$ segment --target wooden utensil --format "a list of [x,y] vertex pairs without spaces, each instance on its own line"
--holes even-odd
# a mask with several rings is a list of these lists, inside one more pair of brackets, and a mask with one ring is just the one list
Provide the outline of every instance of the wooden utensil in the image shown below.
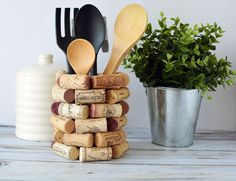
[[74,70],[76,74],[84,74],[84,75],[88,73],[93,65],[95,60],[95,52],[94,48],[90,42],[84,39],[75,39],[77,40],[73,40],[69,45],[67,49],[67,57],[69,61],[70,64]]
[[132,4],[122,9],[122,10],[119,14],[116,20],[114,31],[114,37],[112,51],[109,61],[105,69],[104,74],[110,74],[115,73],[124,58],[134,46],[140,39],[145,31],[147,26],[148,21],[147,14],[144,8],[141,6],[137,4]]
[[85,4],[79,11],[76,17],[75,24],[75,34],[76,38],[82,38],[88,40],[93,46],[95,50],[95,61],[93,67],[91,71],[91,75],[96,75],[97,73],[97,63],[96,58],[97,60],[97,54],[99,50],[103,44],[105,38],[106,30],[104,19],[102,15],[98,9],[94,6],[90,4]]

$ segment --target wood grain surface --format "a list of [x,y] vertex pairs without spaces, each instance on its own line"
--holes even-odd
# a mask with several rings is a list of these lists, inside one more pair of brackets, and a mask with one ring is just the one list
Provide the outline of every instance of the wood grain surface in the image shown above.
[[78,161],[70,161],[55,155],[51,151],[49,142],[39,142],[27,141],[16,138],[14,134],[14,127],[0,127],[0,180],[84,180],[145,180],[231,180],[235,180],[236,176],[236,132],[225,132],[199,133],[195,135],[194,145],[187,148],[168,148],[155,145],[151,143],[149,130],[127,130],[128,134],[128,139],[131,148],[125,156],[119,159],[113,159],[110,161],[104,161],[85,163],[81,163]]

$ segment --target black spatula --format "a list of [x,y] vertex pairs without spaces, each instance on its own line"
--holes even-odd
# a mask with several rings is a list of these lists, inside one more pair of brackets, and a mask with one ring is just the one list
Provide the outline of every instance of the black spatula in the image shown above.
[[[75,21],[71,21],[70,14],[70,8],[65,8],[64,19],[64,30],[65,34],[66,35],[62,36],[61,31],[61,8],[56,8],[55,20],[56,28],[56,36],[57,44],[59,47],[65,54],[66,55],[67,48],[70,43],[75,39],[75,36],[72,34],[71,33],[70,23],[72,23],[72,28],[74,25],[73,26],[74,22]],[[67,60],[68,73],[70,74],[74,74],[75,73],[74,71]],[[73,16],[75,20],[75,18],[79,10],[79,8],[74,8],[74,12]]]

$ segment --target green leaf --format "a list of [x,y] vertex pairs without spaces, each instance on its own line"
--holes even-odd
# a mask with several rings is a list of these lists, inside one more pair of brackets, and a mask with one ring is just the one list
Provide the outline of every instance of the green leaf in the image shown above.
[[194,49],[193,50],[194,54],[199,55],[200,55],[199,46],[200,45],[195,45]]
[[165,64],[169,64],[167,63],[169,62],[163,59],[162,60]]
[[203,60],[203,64],[207,66],[208,65],[209,57],[210,56],[206,56]]
[[182,57],[182,61],[183,63],[188,59],[188,55],[186,54],[185,53]]
[[164,14],[161,10],[160,15],[162,17],[164,17]]
[[162,29],[164,26],[164,25],[163,21],[159,20],[158,21],[159,25]]
[[152,32],[152,25],[149,23],[147,26],[146,32],[144,33],[148,34],[151,34]]
[[182,52],[184,52],[184,53],[189,51],[188,48],[187,48],[183,46],[182,46],[180,47],[179,47]]
[[219,38],[223,36],[223,34],[215,33],[216,38]]
[[194,50],[198,50],[199,49],[199,45],[195,45]]
[[167,53],[167,60],[169,60],[174,56],[172,54]]
[[230,74],[232,75],[236,75],[236,70],[230,70]]
[[198,30],[200,33],[203,32],[203,28],[201,26]]
[[204,62],[199,59],[198,58],[197,63],[198,65],[202,67],[203,65],[204,67]]
[[171,63],[167,63],[165,66],[165,72],[170,72],[172,69],[173,71],[174,65],[171,61]]
[[195,58],[194,55],[191,59],[191,65],[193,68],[197,68],[195,61]]
[[176,17],[175,21],[175,25],[178,25],[180,21],[179,17]]

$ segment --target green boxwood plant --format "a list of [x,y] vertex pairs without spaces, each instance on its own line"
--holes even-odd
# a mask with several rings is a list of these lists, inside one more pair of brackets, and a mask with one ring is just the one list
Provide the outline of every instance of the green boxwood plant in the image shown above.
[[130,52],[123,62],[124,67],[132,70],[144,85],[154,87],[160,86],[191,89],[198,89],[202,95],[206,95],[210,91],[215,91],[218,85],[230,85],[234,84],[234,79],[235,71],[231,69],[231,64],[227,59],[227,57],[223,58],[217,58],[213,52],[216,48],[215,44],[218,43],[218,39],[223,36],[224,31],[216,23],[204,25],[204,24],[191,26],[185,23],[181,23],[179,18],[171,18],[171,25],[167,25],[167,20],[163,13],[161,13],[161,18],[158,20],[159,28],[153,29],[151,24],[149,23],[145,33],[138,44]]

